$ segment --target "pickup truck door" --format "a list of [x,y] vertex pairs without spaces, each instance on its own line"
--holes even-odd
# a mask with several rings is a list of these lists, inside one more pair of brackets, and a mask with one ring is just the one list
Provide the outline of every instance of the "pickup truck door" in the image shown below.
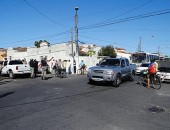
[[129,75],[131,73],[131,69],[130,64],[128,59],[125,59],[126,65],[126,75]]
[[126,72],[127,74],[126,70],[127,72],[126,67],[125,60],[123,58],[121,61],[121,71],[122,77],[126,76]]

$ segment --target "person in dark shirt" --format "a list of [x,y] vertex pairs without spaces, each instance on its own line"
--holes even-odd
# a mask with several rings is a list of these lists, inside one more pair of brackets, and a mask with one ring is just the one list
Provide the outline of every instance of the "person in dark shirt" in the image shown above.
[[46,80],[47,78],[47,63],[45,59],[42,59],[41,62],[41,70],[42,68],[41,78],[42,80]]
[[29,65],[30,65],[31,74],[31,78],[34,78],[34,67],[35,67],[33,59],[30,59]]
[[38,69],[38,62],[35,58],[34,63],[34,73],[35,79],[37,77]]
[[74,71],[74,74],[76,74],[76,63],[75,59],[73,63],[74,69],[73,67]]

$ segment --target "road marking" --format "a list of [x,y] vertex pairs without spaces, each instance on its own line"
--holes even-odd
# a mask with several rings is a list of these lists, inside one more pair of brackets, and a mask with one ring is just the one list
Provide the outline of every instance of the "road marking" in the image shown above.
[[166,97],[170,96],[170,94],[168,94],[161,92],[156,93],[161,96],[168,96]]

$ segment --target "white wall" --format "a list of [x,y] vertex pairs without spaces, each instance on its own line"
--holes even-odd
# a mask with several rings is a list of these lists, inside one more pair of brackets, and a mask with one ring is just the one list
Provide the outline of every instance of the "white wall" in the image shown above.
[[[53,56],[55,60],[61,59],[62,61],[65,60],[70,60],[72,65],[72,71],[73,69],[73,58],[71,54],[72,54],[72,44],[66,43],[62,43],[64,44],[58,44],[52,45],[48,47],[49,46],[43,46],[39,48],[33,47],[29,47],[27,48],[27,52],[19,52],[15,50],[12,49],[14,48],[10,48],[7,50],[7,54],[8,60],[10,56],[12,60],[13,59],[21,59],[21,60],[25,58],[27,62],[27,64],[30,60],[31,59],[37,59],[35,60],[40,61],[42,56],[44,57],[47,56],[47,60],[51,59]],[[79,58],[78,59],[77,55],[73,57],[75,58],[77,65],[77,69],[79,68],[79,64],[82,61],[80,60],[84,60],[84,61],[88,68],[95,65],[99,62],[99,59],[97,59],[97,56],[91,56],[93,57],[85,56],[79,56]],[[77,44],[73,43],[73,52],[77,53],[76,52],[76,45]],[[97,47],[95,51],[97,51],[96,54],[100,48],[101,47]],[[50,65],[51,65],[51,62],[47,63]],[[79,61],[79,63],[77,62]]]
[[85,63],[87,67],[87,69],[91,67],[97,65],[95,64],[99,63],[99,59],[95,56],[91,57],[87,56],[80,56],[79,59],[80,62],[79,61],[79,65],[81,61],[82,59]]
[[132,64],[131,54],[125,53],[117,53],[117,58],[119,58],[123,57],[129,59],[129,60]]

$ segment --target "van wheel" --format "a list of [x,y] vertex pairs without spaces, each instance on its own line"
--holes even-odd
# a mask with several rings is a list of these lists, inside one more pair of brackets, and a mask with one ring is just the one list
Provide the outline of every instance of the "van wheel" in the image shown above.
[[119,76],[118,75],[113,83],[114,88],[115,87],[119,87],[121,82],[121,77]]
[[9,78],[14,79],[15,77],[15,76],[12,71],[9,71]]

